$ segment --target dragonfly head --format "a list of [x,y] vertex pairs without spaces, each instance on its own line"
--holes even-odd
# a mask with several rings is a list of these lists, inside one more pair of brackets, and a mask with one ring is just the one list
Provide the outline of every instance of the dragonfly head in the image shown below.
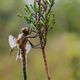
[[25,28],[21,28],[21,32],[25,34],[28,34],[29,32],[29,30],[26,26]]

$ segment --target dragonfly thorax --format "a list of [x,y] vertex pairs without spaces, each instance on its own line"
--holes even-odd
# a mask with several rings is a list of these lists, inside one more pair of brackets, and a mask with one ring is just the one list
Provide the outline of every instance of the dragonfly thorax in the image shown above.
[[21,33],[21,35],[20,33],[17,39],[17,43],[19,47],[19,48],[24,49],[25,49],[26,44],[28,40],[27,39],[25,35],[26,34]]

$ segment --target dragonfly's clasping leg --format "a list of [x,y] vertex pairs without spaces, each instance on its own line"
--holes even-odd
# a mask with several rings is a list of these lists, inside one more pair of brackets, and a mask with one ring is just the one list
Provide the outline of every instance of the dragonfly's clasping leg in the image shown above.
[[15,48],[11,48],[10,51],[10,56],[11,56],[14,49]]

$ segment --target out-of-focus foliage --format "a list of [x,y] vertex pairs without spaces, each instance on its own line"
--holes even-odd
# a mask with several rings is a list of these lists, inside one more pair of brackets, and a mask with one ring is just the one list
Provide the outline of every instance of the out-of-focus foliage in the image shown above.
[[80,1],[78,0],[68,0],[60,1],[62,0],[58,1],[60,0],[56,0],[55,10],[56,20],[56,26],[55,27],[56,31],[60,31],[61,32],[66,31],[80,33]]
[[3,53],[5,48],[5,52],[6,51],[8,47],[7,48],[8,42],[7,44],[8,39],[8,35],[11,34],[16,34],[20,27],[21,26],[19,26],[21,22],[20,21],[17,16],[18,11],[19,12],[22,12],[23,11],[23,7],[24,3],[23,5],[23,0],[18,1],[20,0],[15,1],[17,0],[5,0],[7,1],[3,0],[0,0],[0,38],[1,36],[0,41],[0,54],[3,54],[2,51]]
[[[56,22],[54,27],[53,29],[53,33],[51,33],[48,37],[48,43],[46,49],[47,56],[49,68],[52,79],[53,80],[80,80],[80,34],[79,36],[80,30],[80,0],[56,0],[55,3],[55,8],[53,8],[55,14],[55,18]],[[23,21],[18,17],[17,18],[17,13],[20,13],[25,14],[23,8],[24,7],[23,0],[0,0],[0,80],[22,80],[21,65],[20,61],[18,61],[16,62],[15,58],[16,54],[16,50],[13,54],[15,56],[9,56],[9,52],[8,37],[11,34],[15,36],[17,36],[20,30],[20,28],[24,26],[25,25]],[[32,49],[30,53],[28,55],[28,80],[46,80],[46,78],[43,61],[42,55],[40,50]],[[51,24],[52,27],[53,25],[53,23],[49,23]]]

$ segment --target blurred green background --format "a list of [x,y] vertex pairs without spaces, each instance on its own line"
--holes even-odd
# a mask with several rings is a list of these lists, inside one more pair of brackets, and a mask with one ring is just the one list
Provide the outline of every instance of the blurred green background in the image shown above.
[[[48,43],[46,49],[46,54],[48,62],[48,65],[50,73],[52,80],[80,80],[80,0],[55,0],[55,4],[53,10],[55,14],[55,20],[56,22],[54,27],[52,22],[51,25],[53,28],[52,32],[49,33],[48,38]],[[19,34],[20,28],[26,25],[26,23],[17,16],[17,13],[24,14],[25,14],[25,12],[23,8],[24,6],[24,1],[22,0],[0,0],[0,80],[22,80],[22,68],[20,60],[18,61],[15,60],[16,56],[16,51],[14,51],[14,53],[11,57],[9,54],[10,46],[9,48],[8,40],[8,36],[11,34],[15,36],[16,36]],[[43,58],[40,50],[32,49],[28,55],[28,75],[28,80],[47,80],[47,79],[45,71],[43,62]],[[31,3],[32,0],[30,0]]]

